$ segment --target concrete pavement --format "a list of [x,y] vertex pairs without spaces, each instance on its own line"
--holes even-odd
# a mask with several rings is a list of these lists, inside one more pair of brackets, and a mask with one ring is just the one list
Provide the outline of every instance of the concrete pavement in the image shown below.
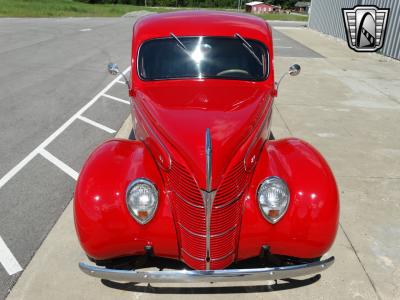
[[[398,137],[398,127],[400,123],[400,81],[397,75],[400,63],[377,55],[361,54],[349,50],[345,44],[305,29],[278,28],[280,32],[315,51],[321,57],[276,57],[276,75],[282,74],[291,63],[302,64],[302,74],[295,78],[288,78],[282,82],[279,97],[276,101],[273,122],[273,132],[277,138],[294,136],[305,139],[321,151],[331,166],[337,179],[341,197],[341,223],[335,244],[328,254],[336,255],[336,264],[318,277],[279,282],[275,284],[259,282],[244,284],[220,284],[176,285],[158,284],[149,286],[129,284],[110,284],[84,275],[78,270],[77,262],[86,259],[75,236],[71,203],[60,218],[9,295],[9,299],[72,299],[129,299],[136,298],[153,299],[167,296],[175,299],[186,298],[188,294],[197,299],[210,297],[224,299],[234,294],[242,298],[321,299],[391,299],[400,298],[400,257],[399,253],[400,221],[399,203],[400,181],[400,141]],[[125,123],[121,136],[127,137],[130,123]]]
[[[312,65],[303,59],[299,61],[303,66],[302,75],[283,84],[281,93],[276,105],[291,135],[305,139],[317,147],[329,162],[337,179],[341,194],[341,228],[354,252],[378,298],[383,299],[394,299],[400,297],[400,242],[400,203],[400,141],[399,137],[400,111],[400,79],[397,71],[400,66],[400,62],[375,54],[361,54],[351,51],[344,42],[340,42],[310,30],[283,30],[286,35],[305,44],[327,58],[313,61]],[[286,67],[283,60],[279,60],[278,69],[282,70]],[[342,276],[348,269],[338,271],[338,276]]]

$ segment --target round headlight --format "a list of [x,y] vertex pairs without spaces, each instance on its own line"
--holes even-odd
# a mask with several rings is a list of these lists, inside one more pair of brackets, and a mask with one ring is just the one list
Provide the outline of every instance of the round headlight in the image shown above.
[[145,224],[149,222],[153,217],[157,207],[158,203],[158,193],[153,183],[148,180],[144,179],[137,179],[131,183],[128,187],[126,197],[127,206],[132,216],[141,224]]
[[289,203],[290,197],[289,190],[287,185],[281,178],[273,176],[275,177],[268,177],[260,186],[258,190],[257,195],[258,200],[260,209],[266,220],[273,224],[280,220],[285,213],[287,209]]

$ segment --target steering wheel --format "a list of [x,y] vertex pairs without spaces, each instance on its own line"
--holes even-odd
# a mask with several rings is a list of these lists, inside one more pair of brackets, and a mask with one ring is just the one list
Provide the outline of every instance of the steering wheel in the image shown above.
[[228,70],[224,70],[218,73],[217,72],[217,76],[228,75],[228,74],[237,73],[245,75],[250,75],[248,71],[240,69],[226,69]]

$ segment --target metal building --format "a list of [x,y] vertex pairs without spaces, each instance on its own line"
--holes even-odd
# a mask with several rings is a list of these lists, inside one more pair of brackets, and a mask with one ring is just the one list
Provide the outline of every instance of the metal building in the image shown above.
[[383,48],[378,52],[393,58],[400,59],[400,0],[316,0],[312,0],[311,5],[309,21],[309,27],[324,33],[330,35],[346,40],[345,28],[342,13],[342,8],[352,8],[357,5],[374,5],[380,8],[389,8],[390,10],[386,32],[386,36]]

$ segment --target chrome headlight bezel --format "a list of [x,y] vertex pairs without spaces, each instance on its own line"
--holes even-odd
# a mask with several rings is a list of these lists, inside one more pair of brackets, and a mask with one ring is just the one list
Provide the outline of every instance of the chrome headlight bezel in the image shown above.
[[[159,199],[158,198],[158,191],[154,183],[149,180],[145,178],[138,178],[133,181],[129,184],[127,188],[125,197],[127,208],[131,215],[139,224],[144,225],[148,223],[152,220],[154,216],[156,211],[157,211]],[[149,189],[150,193],[151,192],[155,199],[155,203],[151,209],[148,214],[144,219],[139,216],[135,210],[136,210],[130,203],[130,195],[133,189],[139,185],[146,185]]]
[[[290,191],[288,186],[285,181],[281,178],[277,176],[271,176],[269,177],[268,177],[264,180],[262,182],[259,186],[257,191],[257,195],[256,195],[259,208],[263,216],[266,220],[272,224],[274,224],[278,222],[285,215],[290,203]],[[279,209],[279,215],[276,217],[272,217],[268,215],[265,211],[265,206],[267,205],[262,205],[261,201],[260,200],[261,193],[265,192],[265,190],[269,187],[271,187],[271,185],[279,185],[281,188],[286,199],[284,199],[285,205],[283,208]]]

